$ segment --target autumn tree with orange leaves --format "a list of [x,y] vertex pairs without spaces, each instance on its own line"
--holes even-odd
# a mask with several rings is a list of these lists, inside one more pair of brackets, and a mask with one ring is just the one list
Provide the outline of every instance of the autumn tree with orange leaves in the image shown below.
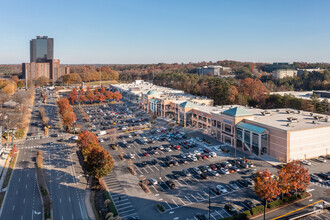
[[299,191],[305,191],[309,185],[310,183],[310,177],[308,173],[308,169],[306,169],[302,163],[296,160],[286,164],[284,168],[282,168],[279,172],[279,174],[284,172],[287,173],[287,177],[283,178],[282,182],[283,180],[288,185],[284,188],[289,188],[289,191],[294,190],[297,195],[298,190]]
[[114,91],[113,98],[118,102],[121,98],[122,100],[122,95],[117,91],[115,93]]
[[57,101],[58,109],[59,107],[59,112],[63,121],[63,123],[67,130],[70,127],[72,127],[74,123],[77,119],[72,107],[70,104],[69,100],[66,98],[61,98]]
[[272,173],[270,173],[267,169],[261,172],[259,171],[258,170],[257,174],[254,179],[254,190],[258,197],[264,200],[265,201],[264,214],[264,220],[265,218],[265,209],[267,206],[267,202],[270,201],[275,198],[280,194],[280,190],[278,187],[278,181],[272,178]]
[[84,166],[86,170],[89,175],[99,179],[100,178],[109,174],[111,171],[113,167],[114,163],[114,161],[109,152],[108,152],[101,147],[99,142],[95,134],[88,131],[84,131],[78,136],[77,145],[81,151],[84,159]]
[[241,81],[240,92],[248,99],[258,102],[259,104],[263,102],[268,95],[269,94],[269,90],[263,85],[263,83],[258,79],[247,78]]

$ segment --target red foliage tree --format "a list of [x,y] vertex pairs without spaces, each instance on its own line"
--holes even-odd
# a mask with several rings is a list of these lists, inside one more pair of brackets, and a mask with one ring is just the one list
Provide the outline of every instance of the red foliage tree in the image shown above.
[[241,83],[240,92],[243,93],[244,96],[246,96],[251,99],[255,100],[260,103],[266,99],[264,98],[268,95],[269,91],[263,84],[259,79],[245,78],[247,79],[242,80]]
[[81,151],[85,159],[86,159],[87,155],[90,153],[93,148],[97,147],[101,146],[100,145],[97,138],[95,134],[88,131],[84,131],[79,134],[77,142],[77,145]]
[[100,93],[102,93],[104,96],[106,94],[106,90],[102,84],[101,86]]
[[117,91],[115,93],[114,91],[113,98],[118,102],[121,98],[122,100],[122,95]]
[[[272,178],[272,173],[271,173],[266,169],[265,171],[261,172],[258,171],[256,176],[254,179],[254,190],[258,197],[264,200],[265,202],[265,208],[266,208],[268,200],[269,201],[270,201],[275,198],[280,194],[280,190],[278,187],[278,181]],[[265,210],[264,208],[264,216],[265,214]]]
[[290,187],[290,190],[294,190],[297,194],[297,191],[305,191],[309,185],[310,183],[310,177],[308,173],[308,169],[305,168],[303,164],[298,161],[295,160],[285,165],[284,169],[287,174],[288,172],[289,177],[288,179],[288,183]]
[[86,96],[86,97],[91,103],[92,104],[95,98],[94,93],[90,90],[87,89]]
[[107,92],[105,93],[106,99],[110,100],[113,99],[113,94],[114,96],[113,92],[109,91],[105,91]]
[[88,174],[91,176],[93,176],[98,179],[109,174],[111,171],[113,167],[114,163],[114,161],[109,152],[108,152],[101,147],[94,147],[96,148],[92,148],[91,152],[87,155],[84,165]]

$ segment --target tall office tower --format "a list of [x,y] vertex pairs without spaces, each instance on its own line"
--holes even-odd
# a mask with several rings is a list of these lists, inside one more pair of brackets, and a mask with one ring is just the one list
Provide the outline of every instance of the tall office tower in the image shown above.
[[30,40],[30,62],[49,62],[49,60],[52,60],[54,56],[54,42],[53,38],[49,38],[46,36],[37,36],[36,39],[34,39]]

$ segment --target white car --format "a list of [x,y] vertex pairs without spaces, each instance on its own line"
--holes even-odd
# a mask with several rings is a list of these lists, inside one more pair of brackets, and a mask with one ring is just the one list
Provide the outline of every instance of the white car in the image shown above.
[[305,165],[311,166],[311,162],[306,160],[302,160],[301,163]]
[[198,156],[199,155],[201,155],[201,152],[196,150],[193,152],[193,153]]
[[217,185],[216,187],[218,191],[220,191],[222,193],[227,193],[228,191],[221,185]]
[[105,141],[102,139],[100,139],[99,142],[102,143]]
[[150,178],[149,181],[151,185],[157,185],[158,183],[158,181],[154,178]]
[[210,173],[214,176],[219,176],[219,173],[214,170],[210,171]]
[[212,151],[213,152],[211,152],[208,154],[212,156],[210,157],[217,157],[217,154],[216,153]]
[[130,159],[135,159],[135,154],[131,153],[128,155]]
[[238,190],[239,188],[237,184],[233,183],[230,184],[230,185],[234,190]]

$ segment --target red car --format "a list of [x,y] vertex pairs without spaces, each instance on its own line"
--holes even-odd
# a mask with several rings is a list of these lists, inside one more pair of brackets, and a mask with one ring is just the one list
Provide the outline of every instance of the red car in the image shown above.
[[177,150],[180,150],[181,149],[179,145],[177,145],[173,147]]
[[145,151],[144,156],[148,157],[146,156],[148,156],[150,155],[146,152]]
[[217,168],[215,164],[210,164],[212,165],[209,165],[212,170],[217,170]]
[[207,159],[207,156],[205,154],[201,154],[202,159]]
[[205,153],[209,153],[210,151],[208,149],[204,148],[203,150]]

